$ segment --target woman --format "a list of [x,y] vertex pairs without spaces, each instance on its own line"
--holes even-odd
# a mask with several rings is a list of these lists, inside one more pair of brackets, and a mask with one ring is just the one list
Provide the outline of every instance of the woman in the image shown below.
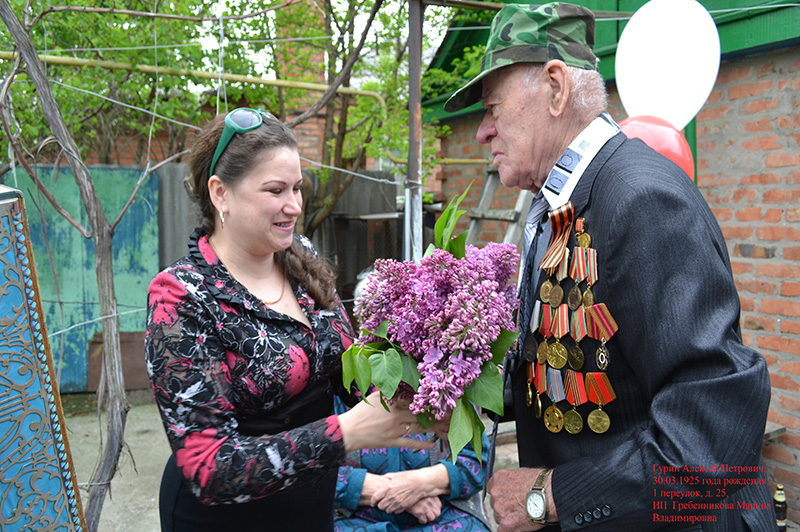
[[[464,448],[454,463],[441,452],[415,451],[405,448],[354,451],[348,454],[347,464],[339,469],[335,502],[337,509],[335,532],[442,532],[458,530],[464,532],[490,532],[489,521],[481,495],[484,478],[482,463],[487,461],[489,440],[483,435],[482,460],[479,460],[471,445]],[[340,413],[346,410],[345,405],[336,397],[335,410]],[[410,437],[423,441],[427,435],[417,434]]]
[[315,254],[309,241],[292,232],[302,204],[300,189],[302,178],[296,138],[286,126],[268,113],[242,108],[214,120],[195,137],[189,163],[202,224],[189,239],[189,254],[156,276],[149,287],[146,350],[148,372],[173,453],[165,469],[159,498],[163,531],[257,530],[306,531],[331,530],[337,467],[343,464],[347,452],[363,448],[405,445],[417,449],[432,448],[432,444],[402,437],[422,430],[408,409],[384,410],[376,396],[338,416],[332,414],[332,391],[341,393],[341,353],[352,343],[353,331],[335,292],[333,274]]

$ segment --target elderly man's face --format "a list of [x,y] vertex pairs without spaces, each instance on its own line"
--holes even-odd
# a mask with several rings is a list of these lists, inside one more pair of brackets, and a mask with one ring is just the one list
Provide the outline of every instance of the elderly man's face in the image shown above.
[[519,187],[536,193],[540,190],[562,149],[560,141],[552,135],[555,121],[549,110],[551,91],[541,70],[526,84],[526,76],[530,70],[530,65],[512,65],[498,70],[486,76],[482,83],[482,102],[487,111],[476,135],[478,142],[482,144],[490,144],[494,165],[498,170],[501,181],[507,187]]

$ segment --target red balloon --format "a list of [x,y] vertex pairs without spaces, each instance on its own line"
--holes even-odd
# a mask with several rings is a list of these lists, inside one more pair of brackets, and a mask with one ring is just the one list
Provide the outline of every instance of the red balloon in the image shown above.
[[624,119],[619,124],[623,133],[630,138],[638,138],[655,150],[668,158],[683,169],[690,178],[694,179],[694,164],[691,150],[685,138],[677,129],[664,119],[652,116],[640,115]]

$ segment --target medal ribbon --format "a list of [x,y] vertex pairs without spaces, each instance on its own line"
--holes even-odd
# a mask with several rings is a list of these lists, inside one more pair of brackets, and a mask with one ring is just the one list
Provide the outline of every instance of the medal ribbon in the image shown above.
[[567,401],[574,406],[577,407],[587,402],[587,397],[583,374],[575,371],[571,369],[567,369],[565,375],[565,389]]
[[550,338],[553,334],[551,329],[552,327],[553,316],[552,315],[553,309],[549,305],[545,305],[542,311],[542,316],[540,325],[539,329],[541,334],[546,338]]
[[569,274],[575,281],[578,284],[587,278],[586,261],[586,254],[585,249],[579,246],[574,246],[573,255]]
[[587,277],[589,286],[591,286],[596,283],[598,279],[597,266],[597,251],[593,248],[585,248],[586,257],[585,255],[587,273]]
[[587,329],[585,311],[583,305],[580,305],[578,309],[574,311],[571,317],[571,322],[570,333],[574,340],[578,343],[587,335]]
[[590,306],[586,311],[588,328],[588,335],[592,338],[601,341],[607,341],[618,331],[618,326],[604,302]]
[[551,240],[545,253],[540,263],[539,268],[543,268],[550,275],[552,275],[564,259],[564,252],[572,225],[574,216],[574,210],[571,201],[548,213],[552,231]]
[[541,364],[535,363],[535,371],[534,380],[535,388],[540,394],[545,392],[546,387],[545,370],[545,364]]
[[593,403],[597,404],[601,406],[608,404],[616,398],[616,394],[611,386],[606,373],[602,372],[585,373],[585,384],[588,400]]
[[559,339],[566,335],[569,331],[569,308],[566,303],[562,303],[555,311],[555,314],[551,325],[552,329],[552,334]]
[[575,220],[575,227],[576,233],[580,233],[584,232],[585,218],[581,217],[580,217]]
[[548,366],[546,370],[546,376],[547,394],[554,404],[555,404],[565,399],[565,395],[561,372],[561,371]]

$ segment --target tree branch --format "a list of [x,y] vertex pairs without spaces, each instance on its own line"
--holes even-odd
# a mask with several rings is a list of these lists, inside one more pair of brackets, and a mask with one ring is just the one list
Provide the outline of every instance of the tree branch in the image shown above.
[[341,71],[330,84],[324,95],[307,110],[289,122],[287,126],[292,128],[312,117],[333,98],[344,79],[349,79],[350,73],[355,62],[360,58],[360,54],[363,47],[372,24],[384,0],[377,0],[373,6],[358,46],[352,51],[346,63],[343,67]]

